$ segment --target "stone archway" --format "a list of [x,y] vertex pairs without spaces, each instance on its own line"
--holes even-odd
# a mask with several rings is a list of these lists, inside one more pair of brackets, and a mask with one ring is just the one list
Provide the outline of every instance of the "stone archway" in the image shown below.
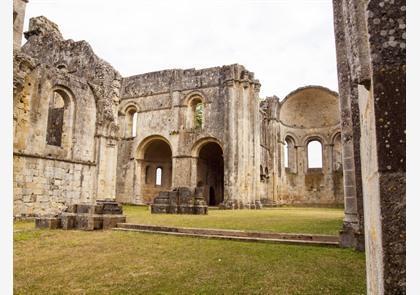
[[155,136],[144,140],[138,149],[137,160],[138,171],[136,181],[139,186],[139,195],[143,203],[151,203],[156,195],[161,191],[166,191],[171,189],[172,185],[172,150],[168,141],[164,138]]
[[204,189],[204,196],[207,203],[211,206],[216,206],[224,201],[224,168],[223,151],[220,145],[214,141],[210,141],[200,145],[198,150],[196,170],[196,186],[201,185]]

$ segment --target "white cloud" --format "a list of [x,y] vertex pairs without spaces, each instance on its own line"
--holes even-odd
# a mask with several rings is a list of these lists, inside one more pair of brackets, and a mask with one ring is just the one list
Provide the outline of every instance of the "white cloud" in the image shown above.
[[337,90],[332,6],[331,1],[303,0],[252,1],[218,0],[209,1],[131,0],[110,1],[100,0],[31,0],[27,5],[26,28],[30,17],[41,15],[45,16],[58,24],[65,38],[88,41],[97,54],[112,64],[123,76],[127,76],[171,68],[201,68],[236,63],[242,64],[255,74],[262,84],[261,96],[276,95],[282,98],[295,89],[304,85],[317,84]]

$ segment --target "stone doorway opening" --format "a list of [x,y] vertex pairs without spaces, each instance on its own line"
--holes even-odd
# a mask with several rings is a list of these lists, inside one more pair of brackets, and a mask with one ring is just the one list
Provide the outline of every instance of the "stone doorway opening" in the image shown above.
[[208,205],[211,206],[216,206],[216,200],[215,191],[213,187],[211,186],[210,185],[209,194],[209,200]]
[[224,166],[223,153],[222,149],[218,143],[214,142],[210,142],[203,145],[200,150],[199,153],[197,169],[197,183],[201,184],[201,186],[204,186],[205,198],[206,201],[209,206],[217,206],[224,201]]
[[148,203],[152,201],[155,196],[161,191],[170,190],[172,185],[172,152],[168,143],[160,139],[154,139],[147,144],[144,148],[144,157],[141,162],[143,174],[140,182],[141,184],[141,193],[144,201]]

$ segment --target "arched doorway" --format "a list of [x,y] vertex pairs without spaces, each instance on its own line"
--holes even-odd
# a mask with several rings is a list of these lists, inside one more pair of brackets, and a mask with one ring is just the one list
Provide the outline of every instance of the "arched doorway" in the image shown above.
[[214,188],[211,186],[210,185],[209,194],[209,206],[216,206],[216,197]]
[[224,168],[223,153],[222,149],[218,143],[214,142],[208,142],[202,146],[199,152],[198,158],[197,171],[197,184],[201,183],[204,188],[206,202],[211,206],[216,206],[223,202],[224,198]]
[[146,143],[143,148],[143,159],[140,159],[141,170],[145,172],[140,176],[141,192],[142,198],[145,203],[151,203],[156,195],[161,191],[170,190],[172,183],[172,152],[170,146],[165,140],[157,138],[158,139],[153,139]]

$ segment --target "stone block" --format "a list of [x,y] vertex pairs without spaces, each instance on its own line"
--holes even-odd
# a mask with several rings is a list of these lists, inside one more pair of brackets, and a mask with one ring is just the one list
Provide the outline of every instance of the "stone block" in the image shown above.
[[75,229],[86,230],[92,230],[94,229],[94,225],[92,221],[89,220],[92,218],[90,214],[82,213],[77,213],[75,217]]
[[104,221],[103,215],[101,215],[93,214],[89,216],[88,221],[88,230],[95,230],[102,229],[103,227],[103,219]]
[[60,218],[56,217],[44,217],[40,218],[36,218],[35,221],[35,227],[41,229],[57,229],[61,227],[61,225]]
[[77,211],[77,205],[75,204],[71,204],[70,206],[69,204],[65,212],[72,213],[76,213]]
[[103,220],[102,228],[104,229],[108,229],[115,228],[118,222],[119,223],[125,223],[126,221],[126,216],[120,215],[104,215],[102,216]]
[[61,223],[61,227],[65,230],[67,230],[74,229],[76,224],[76,214],[74,213],[63,213],[60,215]]
[[92,207],[95,205],[89,204],[77,204],[77,213],[86,214],[88,213],[92,213]]

